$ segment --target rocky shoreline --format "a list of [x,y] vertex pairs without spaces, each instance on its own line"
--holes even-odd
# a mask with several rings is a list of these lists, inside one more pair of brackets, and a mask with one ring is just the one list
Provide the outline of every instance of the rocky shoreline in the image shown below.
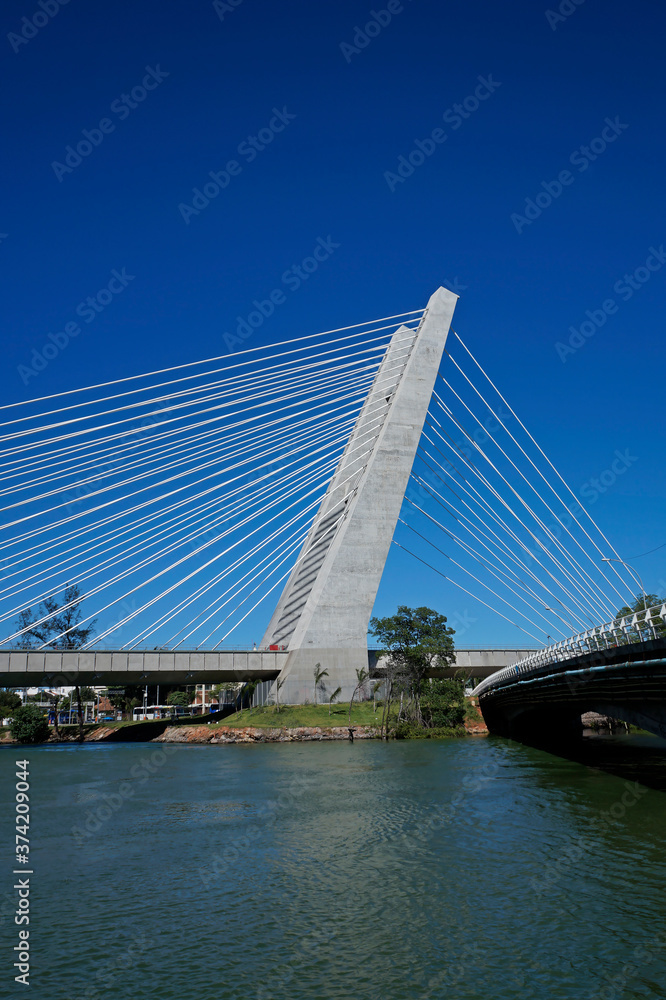
[[[224,744],[280,742],[349,741],[350,733],[349,727],[319,727],[277,728],[188,726],[186,727],[169,727],[159,736],[154,738],[151,742],[190,744]],[[353,728],[353,739],[380,739],[380,730],[376,727],[368,727],[358,726]]]
[[[161,734],[145,740],[154,743],[194,744],[236,744],[337,741],[350,741],[349,727],[276,727],[272,728],[189,725],[185,726],[168,726]],[[120,735],[121,731],[107,727],[101,727],[85,732],[83,742],[126,742]],[[354,726],[353,731],[354,740],[380,739],[380,728],[375,726]],[[46,743],[79,743],[78,733],[73,732],[56,736],[52,733]],[[469,722],[465,725],[466,735],[484,735],[488,732],[483,722]],[[1,743],[14,743],[7,732],[0,738]]]

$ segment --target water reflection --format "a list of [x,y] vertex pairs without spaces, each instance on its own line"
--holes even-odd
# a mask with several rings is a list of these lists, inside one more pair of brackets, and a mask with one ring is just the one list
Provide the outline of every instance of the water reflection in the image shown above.
[[[646,771],[664,778],[662,742],[634,736],[589,740],[567,756],[493,737],[436,742],[187,747],[170,756],[146,782],[133,779],[132,789],[103,822],[77,845],[72,836],[96,801],[109,801],[153,747],[115,745],[100,752],[31,750],[36,883],[34,905],[36,995],[62,1000],[110,995],[119,1000],[208,1000],[289,1000],[465,998],[576,1000],[588,997],[662,998],[666,967],[660,933],[666,914],[664,898],[666,797],[655,783],[620,810],[627,787]],[[14,757],[0,753],[1,780],[9,787]],[[3,838],[12,832],[3,813]]]
[[587,767],[594,768],[630,781],[637,781],[651,788],[666,792],[666,740],[650,734],[626,734],[619,732],[585,730],[583,736],[578,740],[552,738],[529,742],[532,747],[583,765]]

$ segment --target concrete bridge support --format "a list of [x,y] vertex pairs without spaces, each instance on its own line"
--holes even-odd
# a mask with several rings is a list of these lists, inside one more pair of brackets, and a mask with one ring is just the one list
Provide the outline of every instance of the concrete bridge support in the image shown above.
[[314,698],[313,671],[316,662],[329,672],[328,687],[342,686],[341,700],[348,700],[356,683],[356,669],[368,666],[367,637],[368,625],[425,420],[457,299],[455,294],[441,287],[431,298],[417,331],[402,327],[394,334],[335,474],[263,639],[262,647],[286,646],[290,654],[281,675],[284,685],[279,696],[284,703],[300,703]]

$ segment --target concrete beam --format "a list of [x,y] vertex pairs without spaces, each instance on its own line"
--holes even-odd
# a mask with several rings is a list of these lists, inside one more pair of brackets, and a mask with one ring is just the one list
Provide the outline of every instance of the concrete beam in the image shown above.
[[123,686],[131,684],[212,684],[227,681],[271,680],[277,677],[286,662],[288,653],[279,651],[222,651],[218,652],[198,651],[34,651],[0,650],[0,687],[56,687],[80,684],[90,686]]
[[[88,686],[142,684],[213,684],[226,681],[275,680],[287,663],[290,655],[287,651],[167,651],[30,651],[0,650],[0,687],[58,687],[79,684]],[[455,666],[441,676],[453,676],[462,669],[467,677],[486,677],[497,670],[529,655],[533,650],[457,650]],[[356,651],[326,650],[328,658],[335,657],[352,672],[357,666],[381,671],[381,660],[377,665],[375,652],[365,650],[365,660],[357,658]],[[313,700],[311,675],[304,697]],[[332,677],[326,681],[330,690],[334,689],[338,682],[331,687]],[[281,701],[288,702],[281,690]]]

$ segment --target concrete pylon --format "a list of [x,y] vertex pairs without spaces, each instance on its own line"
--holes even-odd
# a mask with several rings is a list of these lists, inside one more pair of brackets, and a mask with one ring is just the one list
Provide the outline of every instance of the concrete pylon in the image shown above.
[[340,700],[348,700],[357,682],[355,669],[368,666],[367,631],[377,592],[410,475],[458,296],[442,287],[431,297],[417,331],[401,326],[393,336],[328,489],[263,638],[262,647],[286,646],[290,653],[281,674],[280,700],[284,703],[301,703],[314,697],[314,667],[317,662],[329,672],[325,684],[330,691],[341,685]]

